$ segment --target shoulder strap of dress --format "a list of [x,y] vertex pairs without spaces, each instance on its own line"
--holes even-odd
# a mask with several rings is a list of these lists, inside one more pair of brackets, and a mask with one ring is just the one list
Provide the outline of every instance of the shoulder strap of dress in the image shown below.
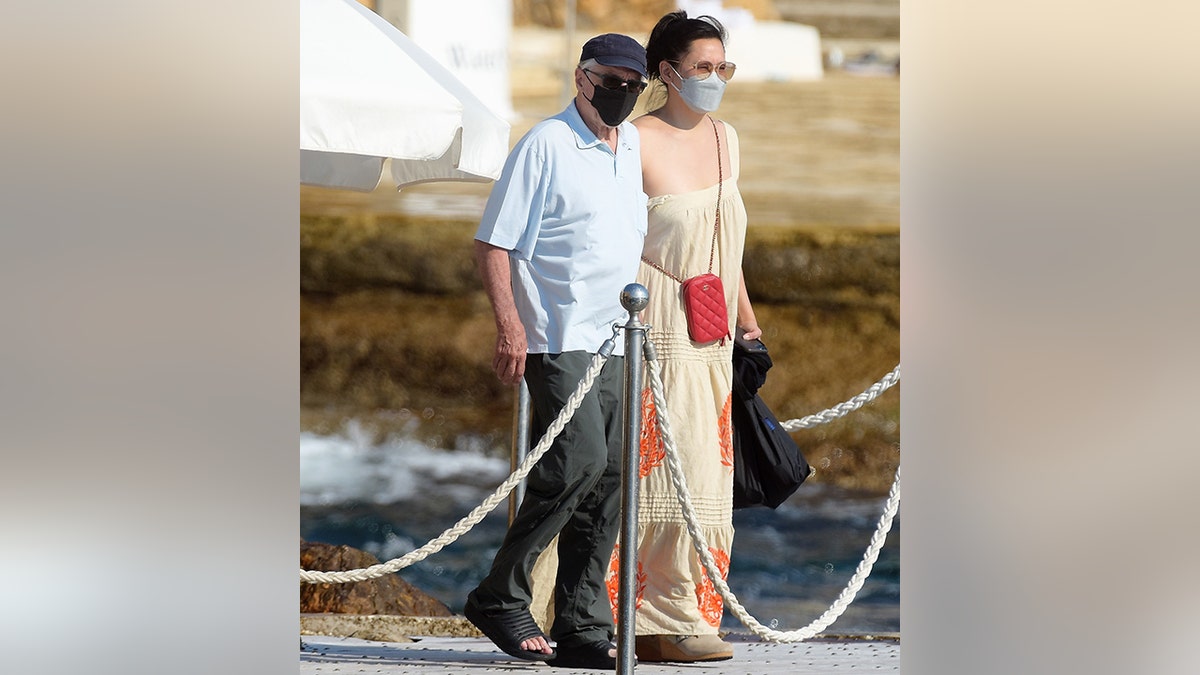
[[721,122],[725,130],[727,142],[728,152],[730,159],[730,173],[729,180],[736,181],[740,174],[740,157],[738,137],[735,129],[729,123],[722,120]]

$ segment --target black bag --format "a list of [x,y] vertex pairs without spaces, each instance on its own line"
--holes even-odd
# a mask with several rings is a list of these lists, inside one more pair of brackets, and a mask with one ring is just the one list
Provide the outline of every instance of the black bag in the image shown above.
[[773,365],[764,344],[758,340],[745,340],[739,328],[733,351],[733,371],[731,418],[734,457],[733,504],[734,509],[760,505],[776,508],[792,495],[810,474],[811,470],[799,447],[756,392],[766,380],[766,372]]

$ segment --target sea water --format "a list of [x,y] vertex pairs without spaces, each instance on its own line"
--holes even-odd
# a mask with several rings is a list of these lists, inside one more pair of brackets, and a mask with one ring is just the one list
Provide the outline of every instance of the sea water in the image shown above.
[[[480,438],[463,434],[451,448],[433,448],[411,437],[399,436],[377,443],[369,430],[351,421],[339,435],[300,434],[300,534],[305,540],[361,548],[385,561],[409,553],[452,526],[491,493],[509,474],[509,462],[500,449],[491,448]],[[763,624],[781,630],[800,630],[821,615],[846,587],[865,552],[884,508],[885,496],[856,494],[814,481],[805,484],[776,510],[759,507],[734,511],[735,538],[728,583],[740,602]],[[464,597],[486,573],[507,526],[507,500],[472,529],[434,555],[400,571],[400,576],[461,614]],[[825,630],[829,633],[899,632],[899,514],[870,575],[846,613]],[[727,610],[721,627],[726,630],[747,631]]]

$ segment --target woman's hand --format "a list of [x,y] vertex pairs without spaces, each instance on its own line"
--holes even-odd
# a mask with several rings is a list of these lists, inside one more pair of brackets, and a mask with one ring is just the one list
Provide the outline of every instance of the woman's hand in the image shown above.
[[751,322],[748,324],[739,324],[739,326],[744,332],[744,338],[748,340],[752,340],[760,338],[762,334],[762,330],[758,327],[757,323]]

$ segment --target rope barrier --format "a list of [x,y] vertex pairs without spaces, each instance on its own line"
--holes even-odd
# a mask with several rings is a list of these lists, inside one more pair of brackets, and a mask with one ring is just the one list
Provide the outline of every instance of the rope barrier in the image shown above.
[[[862,560],[848,583],[828,610],[806,627],[795,631],[778,631],[763,625],[748,612],[733,593],[717,568],[696,518],[669,421],[669,413],[654,346],[647,335],[645,353],[660,433],[663,441],[670,474],[692,542],[706,572],[731,612],[756,635],[772,642],[797,642],[814,637],[834,622],[853,601],[872,569],[898,510],[900,491],[900,473],[898,468],[882,515]],[[605,341],[591,363],[583,378],[541,440],[520,465],[494,492],[462,519],[423,546],[398,558],[362,569],[332,572],[299,570],[302,583],[341,583],[365,581],[396,572],[437,552],[463,535],[499,505],[528,474],[573,417],[614,347],[618,327],[614,327],[614,338]],[[780,423],[789,432],[829,422],[860,408],[899,382],[900,368],[898,364],[892,371],[862,393],[845,402],[819,413]]]
[[422,560],[439,551],[468,531],[505,499],[518,483],[525,479],[531,469],[544,454],[576,412],[615,345],[615,328],[614,337],[606,340],[592,360],[585,375],[539,443],[529,454],[514,473],[477,507],[451,527],[425,545],[398,558],[362,569],[334,572],[300,570],[300,580],[305,583],[339,583],[363,581],[380,577],[397,571]]
[[780,422],[784,429],[790,432],[812,427],[829,422],[856,410],[876,398],[899,381],[900,375],[900,365],[897,365],[892,371],[862,393],[845,402],[824,411],[798,419]]
[[[806,627],[790,632],[778,631],[763,625],[742,606],[718,570],[696,518],[672,432],[659,367],[651,341],[647,338],[646,352],[659,430],[666,452],[666,459],[688,531],[706,573],[724,600],[727,608],[757,636],[773,642],[798,642],[815,636],[834,622],[852,602],[871,571],[889,531],[899,503],[900,487],[899,466],[882,516],[865,554],[848,584],[828,610]],[[895,381],[876,391],[867,401],[875,397]],[[899,365],[892,373],[898,379]],[[846,411],[861,407],[861,403]]]

